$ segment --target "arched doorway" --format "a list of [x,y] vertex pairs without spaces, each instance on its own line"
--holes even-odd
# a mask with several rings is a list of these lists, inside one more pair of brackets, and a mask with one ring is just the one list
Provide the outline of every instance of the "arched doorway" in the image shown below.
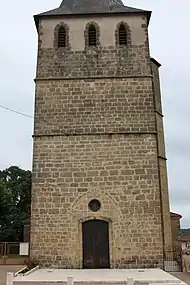
[[110,264],[109,243],[109,223],[105,221],[99,220],[89,220],[91,221],[87,221],[83,222],[82,226],[82,230],[83,252],[83,268],[85,269],[96,268],[110,268]]

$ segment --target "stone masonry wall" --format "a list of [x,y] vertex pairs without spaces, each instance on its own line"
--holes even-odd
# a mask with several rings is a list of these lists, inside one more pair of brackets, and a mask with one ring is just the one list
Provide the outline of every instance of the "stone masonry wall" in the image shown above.
[[135,76],[143,74],[150,75],[149,64],[148,66],[149,61],[146,50],[146,46],[138,46],[124,47],[120,49],[117,49],[113,47],[103,48],[93,48],[87,49],[83,51],[76,51],[76,52],[64,50],[58,50],[51,48],[41,48],[39,52],[38,69],[37,76],[41,78],[54,77],[60,77],[64,76],[65,78],[80,77],[84,77],[88,78],[90,77],[97,76],[101,78],[103,76],[116,76],[135,75]]
[[169,198],[168,187],[167,170],[166,163],[165,142],[164,137],[163,118],[162,111],[161,96],[159,80],[159,74],[158,67],[153,61],[152,63],[153,81],[153,85],[155,101],[155,109],[156,113],[155,117],[156,121],[157,137],[158,159],[159,168],[160,186],[161,201],[162,209],[162,218],[163,228],[164,242],[164,246],[166,258],[169,258],[166,256],[171,256],[171,251],[173,250],[172,243],[172,235],[171,224],[170,213]]
[[[63,19],[51,20],[41,20],[39,28],[39,42],[38,53],[37,76],[39,78],[59,77],[70,78],[81,78],[85,77],[87,78],[96,76],[100,77],[111,76],[117,77],[118,76],[122,77],[129,76],[150,75],[150,61],[148,41],[147,21],[145,17],[138,16],[130,17],[116,16],[118,17],[92,18],[94,17],[74,20]],[[98,28],[99,38],[97,47],[88,47],[86,38],[89,35],[85,32],[87,24],[92,22],[95,23]],[[68,34],[68,48],[57,48],[57,26],[62,25],[60,24],[66,25]],[[121,22],[126,23],[127,29],[127,46],[118,47],[117,30]]]
[[[35,138],[34,146],[33,184],[32,207],[31,253],[45,266],[64,267],[81,267],[82,259],[82,249],[81,224],[83,220],[90,219],[94,217],[109,221],[110,233],[110,258],[112,267],[126,267],[141,264],[148,265],[155,264],[162,259],[162,244],[161,221],[159,187],[156,144],[155,135],[142,135],[99,135],[39,137]],[[88,204],[92,198],[100,200],[102,206],[99,212],[94,213],[88,209]]]
[[152,84],[151,78],[144,78],[136,79],[132,78],[114,79],[94,79],[72,80],[60,80],[38,81],[36,85],[35,130],[35,135],[54,134],[97,134],[101,133],[136,132],[155,132],[155,121],[153,101]]
[[172,239],[173,251],[178,252],[182,251],[181,250],[181,242],[179,240],[180,226],[180,219],[181,217],[179,216],[171,215],[171,223],[172,235]]
[[[160,195],[161,188],[158,161],[157,126],[155,116],[154,93],[149,52],[147,24],[147,18],[135,15],[128,17],[101,17],[94,19],[89,18],[44,20],[40,22],[35,107],[34,148],[32,198],[31,229],[31,257],[36,257],[43,266],[81,268],[82,264],[82,221],[95,218],[109,221],[109,239],[111,267],[118,267],[122,268],[144,266],[151,266],[163,261],[163,213]],[[98,47],[89,49],[86,44],[86,24],[94,20],[99,27]],[[66,49],[56,49],[56,28],[62,21],[67,27],[69,32],[67,36],[69,44]],[[128,28],[128,47],[118,47],[117,34],[117,27],[120,22],[125,22]],[[101,210],[95,213],[91,212],[88,208],[88,203],[95,198],[101,201]],[[167,207],[164,216],[167,220]]]

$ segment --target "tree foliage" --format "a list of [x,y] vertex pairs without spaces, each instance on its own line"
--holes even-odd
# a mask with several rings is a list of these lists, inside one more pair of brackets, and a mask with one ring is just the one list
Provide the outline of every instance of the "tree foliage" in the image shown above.
[[29,171],[23,170],[16,166],[12,166],[4,170],[0,171],[0,241],[22,241],[23,237],[23,230],[24,226],[29,218],[30,214],[31,192],[31,172]]
[[181,229],[180,234],[183,236],[190,235],[190,228],[185,228],[187,229]]

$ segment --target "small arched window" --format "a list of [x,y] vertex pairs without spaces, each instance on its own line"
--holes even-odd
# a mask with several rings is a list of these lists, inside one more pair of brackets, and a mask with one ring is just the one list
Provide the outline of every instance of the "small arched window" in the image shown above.
[[88,30],[88,45],[91,46],[96,46],[97,44],[97,34],[95,26],[92,24],[91,24]]
[[119,32],[118,30],[119,34],[119,45],[127,45],[127,33],[126,28],[124,24],[121,24],[119,27]]
[[66,47],[66,31],[64,27],[62,25],[59,29],[58,34],[58,47]]

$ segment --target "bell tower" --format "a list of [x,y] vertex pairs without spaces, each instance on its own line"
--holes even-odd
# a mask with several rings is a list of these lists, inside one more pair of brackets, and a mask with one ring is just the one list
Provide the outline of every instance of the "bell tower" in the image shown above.
[[160,64],[149,56],[148,28],[151,12],[126,6],[119,0],[63,0],[59,8],[34,16],[38,35],[38,53],[36,83],[32,197],[31,220],[31,257],[37,258],[42,266],[69,268],[122,268],[147,267],[162,264],[166,253],[172,246],[166,166],[161,100],[158,69]]

